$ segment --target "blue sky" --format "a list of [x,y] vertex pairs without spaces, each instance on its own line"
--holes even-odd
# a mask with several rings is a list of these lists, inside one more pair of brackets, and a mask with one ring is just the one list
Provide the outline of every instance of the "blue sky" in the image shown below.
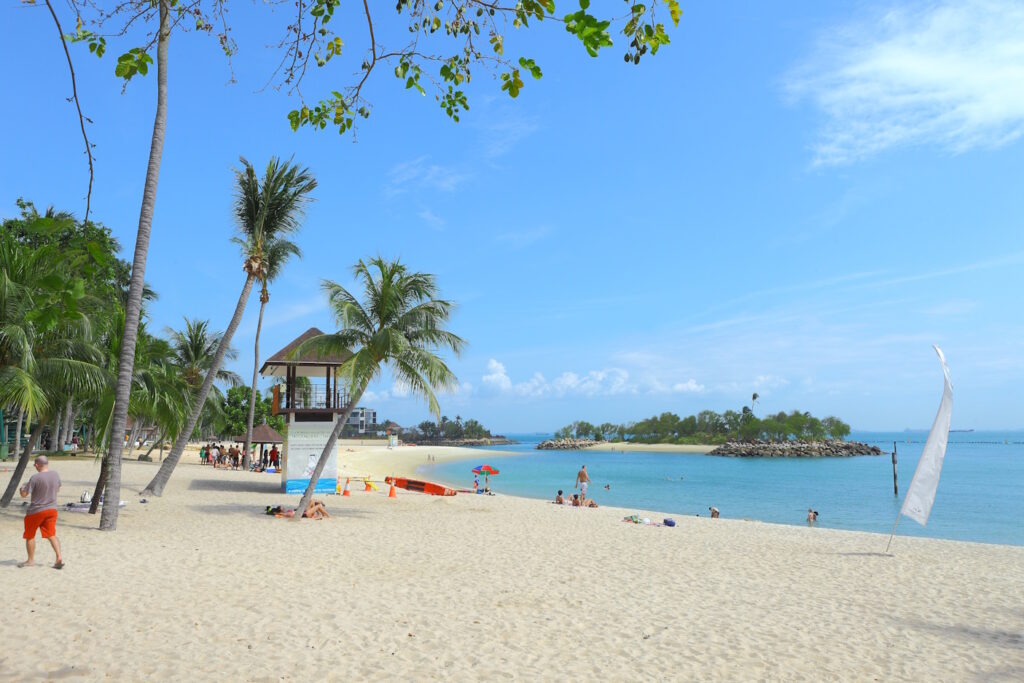
[[[1024,428],[1024,327],[1020,297],[1024,287],[1024,191],[1024,9],[1016,2],[988,1],[949,3],[690,2],[669,47],[637,66],[623,64],[621,42],[594,60],[555,23],[509,36],[506,45],[534,56],[545,72],[512,102],[481,72],[471,88],[470,111],[453,125],[432,100],[404,90],[385,68],[374,74],[366,92],[375,109],[354,140],[329,132],[290,132],[285,116],[298,100],[264,86],[280,55],[268,46],[288,17],[263,5],[240,5],[231,10],[238,53],[231,72],[211,39],[177,34],[171,44],[168,129],[146,279],[161,295],[150,311],[153,327],[179,326],[185,314],[226,327],[243,281],[239,255],[230,243],[233,169],[240,154],[261,166],[270,155],[292,156],[313,170],[321,183],[299,239],[305,254],[273,285],[260,346],[272,353],[310,326],[332,327],[318,284],[325,277],[350,285],[350,264],[378,253],[437,275],[443,294],[460,305],[450,327],[470,342],[466,353],[452,363],[462,385],[441,400],[445,415],[472,417],[501,432],[551,430],[575,419],[622,422],[659,412],[737,409],[759,392],[759,412],[796,409],[840,416],[861,430],[929,426],[939,402],[942,376],[930,344],[944,347],[955,384],[954,428]],[[0,215],[14,215],[17,196],[82,214],[86,172],[64,59],[46,9],[7,2],[0,11],[2,72]],[[82,100],[97,158],[92,215],[112,229],[130,255],[136,229],[155,100],[155,79],[134,80],[123,94],[112,72],[120,42],[101,61],[75,50]],[[385,376],[363,402],[402,424],[427,419],[426,407]],[[315,73],[304,89],[311,98],[348,81],[365,49],[362,23],[341,15],[353,27],[343,62]],[[250,376],[258,299],[254,296],[235,340],[238,373]],[[399,36],[402,26],[382,20],[377,34]]]

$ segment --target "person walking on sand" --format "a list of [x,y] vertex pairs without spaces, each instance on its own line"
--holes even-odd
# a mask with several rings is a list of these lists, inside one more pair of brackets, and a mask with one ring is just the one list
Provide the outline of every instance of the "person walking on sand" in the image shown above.
[[582,465],[580,470],[577,475],[576,482],[574,488],[580,488],[581,492],[581,501],[585,501],[590,481],[591,481],[587,472],[585,465]]
[[25,562],[19,563],[19,567],[34,566],[36,530],[40,531],[43,538],[48,540],[53,548],[56,556],[54,569],[62,569],[64,565],[60,545],[55,532],[57,517],[56,497],[62,483],[57,472],[49,470],[48,457],[41,455],[34,459],[34,466],[37,471],[20,490],[21,497],[31,497],[24,520],[24,538],[26,542],[27,558]]

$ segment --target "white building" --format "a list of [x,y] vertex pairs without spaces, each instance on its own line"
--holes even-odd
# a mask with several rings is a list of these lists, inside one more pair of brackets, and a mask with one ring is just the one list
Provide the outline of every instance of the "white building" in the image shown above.
[[377,432],[377,419],[376,410],[364,407],[355,407],[347,420],[346,425],[356,428],[360,434],[368,432],[373,433]]

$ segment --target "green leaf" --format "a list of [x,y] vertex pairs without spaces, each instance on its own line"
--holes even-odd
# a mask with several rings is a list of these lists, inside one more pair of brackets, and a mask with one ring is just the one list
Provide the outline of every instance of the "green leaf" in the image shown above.
[[674,25],[678,26],[682,13],[678,0],[667,0],[667,2],[672,20]]

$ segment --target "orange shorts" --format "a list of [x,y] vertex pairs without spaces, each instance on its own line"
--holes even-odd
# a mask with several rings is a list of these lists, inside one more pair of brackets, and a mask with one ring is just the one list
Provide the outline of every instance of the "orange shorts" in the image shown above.
[[34,539],[37,529],[41,532],[41,536],[45,539],[55,536],[56,523],[58,514],[56,509],[47,509],[31,515],[27,515],[24,519],[24,539]]

